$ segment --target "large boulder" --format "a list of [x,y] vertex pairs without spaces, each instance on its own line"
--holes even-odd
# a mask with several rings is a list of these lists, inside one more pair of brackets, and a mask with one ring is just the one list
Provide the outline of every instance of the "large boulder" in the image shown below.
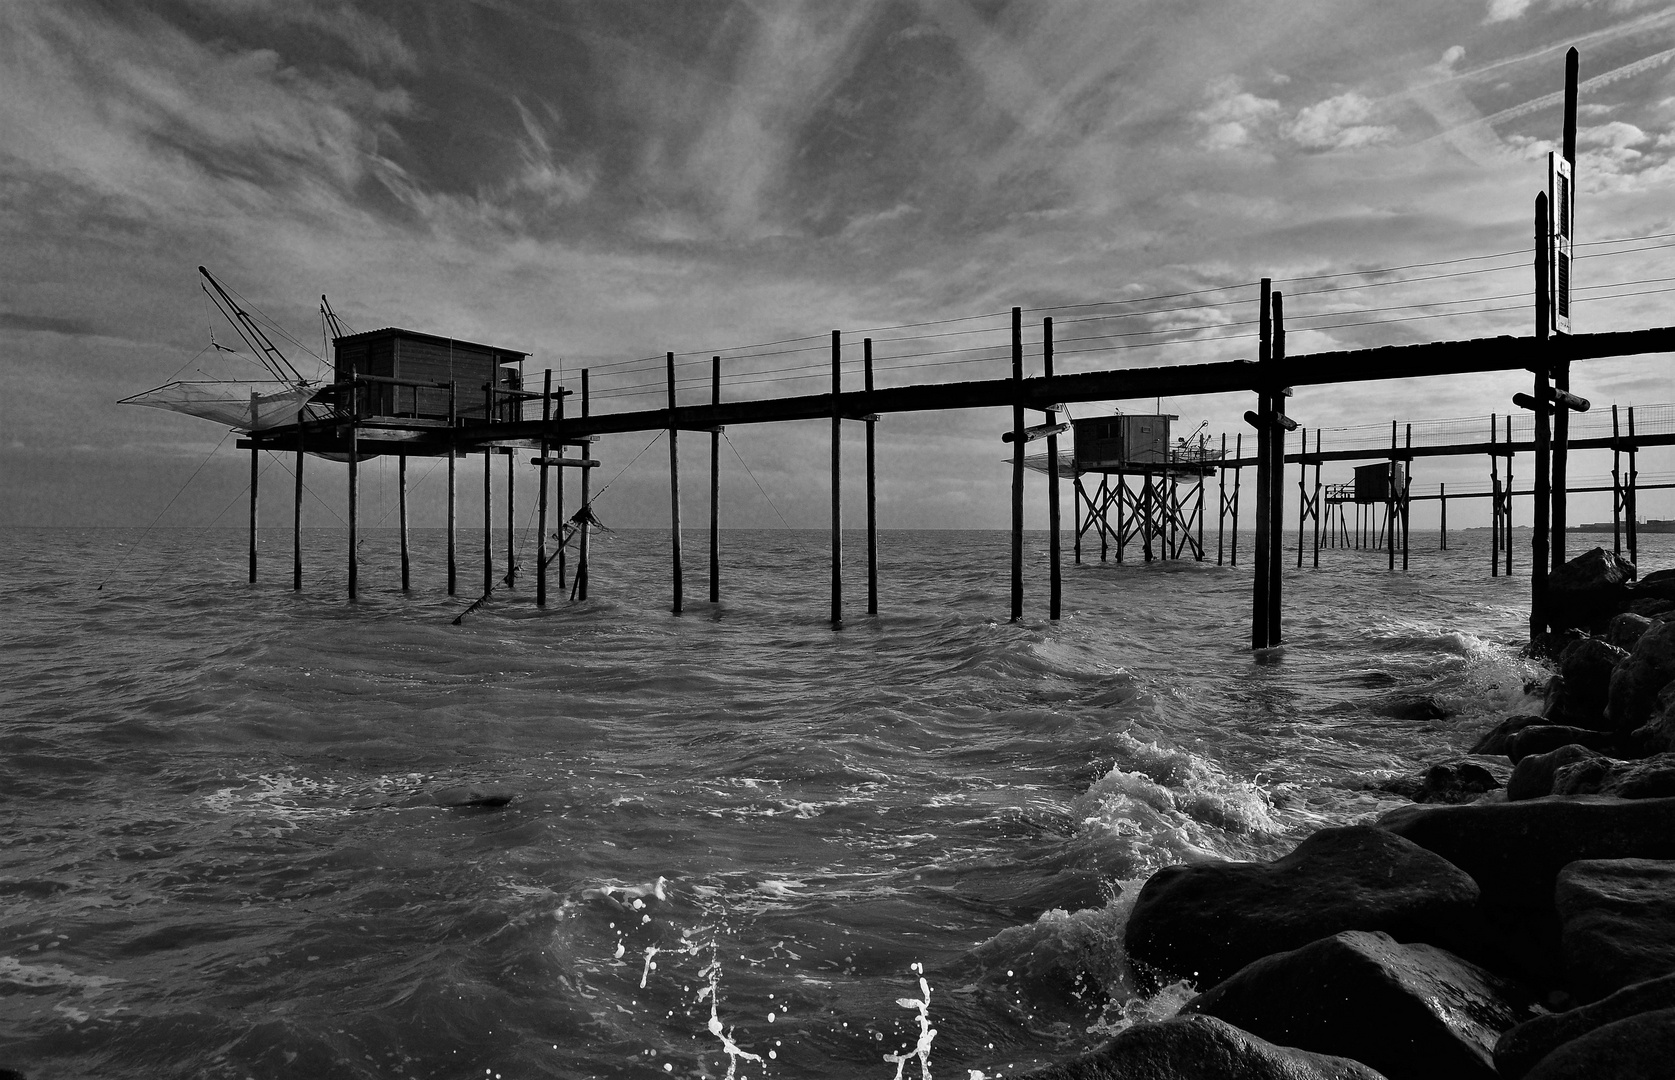
[[[1377,789],[1409,798],[1416,802],[1457,804],[1475,801],[1486,793],[1503,788],[1503,777],[1510,775],[1504,766],[1491,767],[1483,762],[1466,759],[1436,763],[1421,774],[1398,777],[1379,784]],[[1502,776],[1495,775],[1498,767]]]
[[1529,1018],[1529,994],[1522,988],[1441,949],[1422,944],[1400,944],[1383,933],[1350,931],[1257,961],[1188,1003],[1183,1011],[1216,1016],[1269,1041],[1364,1062],[1392,1080],[1493,1080],[1492,1049],[1500,1033]]
[[1671,1075],[1671,1061],[1675,1059],[1675,1009],[1642,1013],[1602,1026],[1554,1050],[1526,1074],[1525,1080],[1665,1080]]
[[1643,615],[1627,612],[1623,612],[1613,617],[1608,623],[1606,637],[1610,644],[1626,651],[1632,650],[1642,635],[1654,625],[1653,620]]
[[1512,801],[1543,797],[1554,793],[1555,774],[1561,769],[1583,762],[1607,760],[1594,750],[1572,742],[1545,753],[1526,756],[1518,760],[1507,783],[1507,800]]
[[1675,569],[1664,569],[1651,572],[1638,580],[1633,588],[1634,595],[1642,597],[1651,596],[1675,602]]
[[1662,753],[1643,760],[1625,761],[1610,758],[1596,757],[1560,767],[1555,772],[1552,779],[1551,794],[1574,795],[1599,794],[1628,799],[1675,797],[1675,753]]
[[1028,1080],[1297,1080],[1384,1080],[1371,1068],[1355,1060],[1278,1046],[1209,1015],[1181,1015],[1157,1023],[1137,1024],[1095,1050],[1079,1058],[1025,1074]]
[[1640,753],[1650,756],[1675,752],[1675,682],[1659,691],[1653,714],[1646,724],[1633,732],[1630,742]]
[[1634,858],[1675,859],[1675,798],[1626,800],[1599,796],[1552,797],[1519,801],[1451,806],[1408,805],[1387,811],[1377,824],[1436,853],[1470,874],[1488,900],[1526,908],[1551,908],[1555,880],[1561,868],[1577,860]]
[[1472,755],[1506,755],[1512,738],[1518,732],[1528,727],[1538,725],[1546,725],[1550,723],[1544,716],[1530,714],[1517,714],[1506,718],[1485,734],[1467,752]]
[[1494,1059],[1497,1069],[1505,1080],[1518,1080],[1552,1051],[1602,1026],[1642,1013],[1675,1008],[1675,974],[1625,987],[1597,1001],[1565,1012],[1539,1015],[1505,1032],[1494,1046]]
[[1641,637],[1627,657],[1618,664],[1610,680],[1607,719],[1612,730],[1624,733],[1630,732],[1646,723],[1652,716],[1661,690],[1675,680],[1675,621],[1656,624]]
[[1626,651],[1596,637],[1584,637],[1570,643],[1559,654],[1559,672],[1562,678],[1561,690],[1548,716],[1556,722],[1593,730],[1607,730],[1605,715],[1611,675],[1617,663],[1628,655]]
[[1585,628],[1604,621],[1623,608],[1629,598],[1628,584],[1635,578],[1635,565],[1601,548],[1597,547],[1574,558],[1550,573],[1547,579],[1548,619],[1554,627]]
[[1613,733],[1563,725],[1527,725],[1512,735],[1507,744],[1506,754],[1515,764],[1530,756],[1544,754],[1568,745],[1578,745],[1597,750],[1614,749],[1620,739]]
[[1131,963],[1161,983],[1184,977],[1206,988],[1262,956],[1295,948],[1343,930],[1382,930],[1399,940],[1454,944],[1469,936],[1478,889],[1467,874],[1440,857],[1385,830],[1363,825],[1317,831],[1289,854],[1271,863],[1226,862],[1166,867],[1144,884],[1128,919],[1124,945]]
[[1675,862],[1635,858],[1578,861],[1563,868],[1556,880],[1555,903],[1561,922],[1561,946],[1572,995],[1581,1002],[1594,1001],[1628,985],[1675,972]]

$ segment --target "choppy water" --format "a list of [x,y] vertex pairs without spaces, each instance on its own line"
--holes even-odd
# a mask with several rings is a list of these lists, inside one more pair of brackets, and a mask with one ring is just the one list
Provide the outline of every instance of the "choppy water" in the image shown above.
[[[1247,652],[1249,568],[1088,562],[1066,571],[1064,620],[1045,620],[1045,535],[1030,535],[1029,618],[1007,623],[1008,541],[1003,533],[884,533],[881,616],[867,618],[851,537],[851,618],[840,632],[828,627],[825,536],[773,531],[725,533],[725,601],[713,607],[689,565],[687,614],[669,615],[666,536],[614,533],[596,543],[591,601],[536,610],[525,582],[453,627],[464,601],[444,596],[440,533],[418,534],[414,592],[398,592],[392,533],[376,533],[362,548],[362,600],[343,601],[342,533],[310,532],[307,589],[291,592],[287,533],[268,535],[262,583],[247,586],[241,533],[9,530],[0,550],[0,1065],[45,1077],[889,1077],[923,1045],[938,1076],[1005,1075],[1086,1045],[1132,1010],[1119,940],[1133,885],[1162,864],[1204,856],[1274,857],[1310,830],[1394,805],[1366,784],[1464,746],[1499,715],[1522,707],[1530,667],[1516,656],[1528,580],[1487,577],[1486,533],[1455,534],[1447,554],[1420,535],[1410,573],[1387,573],[1382,554],[1328,550],[1321,570],[1287,571],[1287,649],[1267,663]],[[508,784],[520,795],[500,811],[399,805],[434,786],[468,781]],[[1451,715],[1412,707],[1429,696]]]

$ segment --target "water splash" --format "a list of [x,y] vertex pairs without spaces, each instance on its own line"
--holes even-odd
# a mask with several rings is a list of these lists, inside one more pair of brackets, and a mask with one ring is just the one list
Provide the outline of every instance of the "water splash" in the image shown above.
[[718,950],[712,942],[712,959],[698,974],[708,980],[707,985],[698,991],[697,1000],[701,1002],[708,997],[711,1007],[707,1030],[721,1041],[723,1050],[728,1056],[727,1080],[734,1080],[740,1060],[763,1063],[763,1056],[744,1051],[732,1038],[733,1028],[724,1028],[718,1014],[719,985],[721,967]]
[[884,1060],[896,1063],[895,1080],[902,1080],[906,1063],[917,1057],[921,1064],[921,1080],[931,1080],[930,1063],[930,1047],[937,1033],[936,1029],[931,1027],[928,1015],[931,993],[927,980],[923,976],[923,966],[917,962],[912,965],[912,969],[919,974],[918,984],[923,995],[922,999],[908,998],[898,998],[896,1004],[904,1008],[917,1010],[919,1026],[919,1036],[913,1051],[896,1054],[884,1054]]

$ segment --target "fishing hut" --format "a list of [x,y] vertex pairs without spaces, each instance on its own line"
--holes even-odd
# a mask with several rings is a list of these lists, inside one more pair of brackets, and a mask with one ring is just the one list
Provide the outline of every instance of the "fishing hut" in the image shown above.
[[1073,420],[1073,455],[1070,467],[1075,493],[1074,550],[1076,562],[1081,562],[1083,537],[1091,531],[1098,536],[1102,561],[1114,550],[1116,562],[1123,562],[1127,544],[1138,542],[1145,561],[1182,558],[1183,554],[1203,560],[1204,480],[1215,472],[1222,453],[1209,450],[1205,442],[1171,441],[1171,424],[1177,414],[1117,414]]

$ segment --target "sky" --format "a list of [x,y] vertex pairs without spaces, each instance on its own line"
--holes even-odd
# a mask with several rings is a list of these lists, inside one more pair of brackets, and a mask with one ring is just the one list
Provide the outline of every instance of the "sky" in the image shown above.
[[[721,354],[729,398],[829,390],[829,333],[844,332],[847,385],[858,386],[858,340],[874,337],[880,386],[1004,376],[1009,308],[1024,307],[1031,375],[1039,372],[1041,317],[1054,317],[1060,372],[1254,358],[1258,279],[1284,292],[1291,354],[1531,331],[1531,218],[1561,126],[1564,49],[1581,50],[1577,235],[1577,333],[1675,324],[1675,5],[1631,0],[1287,0],[1066,0],[734,0],[432,3],[409,0],[13,0],[0,6],[0,525],[239,526],[249,460],[214,423],[116,401],[175,379],[246,379],[260,374],[199,286],[202,263],[274,327],[275,340],[305,375],[322,370],[321,294],[353,331],[395,326],[518,349],[568,387],[588,367],[598,412],[660,405],[664,351],[680,353],[683,402],[707,401],[710,355]],[[1004,528],[1009,516],[1006,411],[893,415],[878,424],[880,525],[887,528]],[[730,527],[828,527],[829,423],[735,426],[723,447],[722,515]],[[1298,389],[1289,412],[1308,427],[1370,426],[1505,414],[1529,376],[1512,374]],[[649,432],[601,439],[599,518],[614,528],[666,526],[668,453]],[[1578,365],[1573,386],[1603,408],[1675,402],[1675,372],[1668,354]],[[1080,405],[1073,415],[1162,411],[1180,416],[1175,432],[1238,433],[1248,394]],[[311,460],[306,523],[334,527],[344,513],[344,467]],[[1486,487],[1487,461],[1430,460],[1415,470],[1415,489]],[[262,459],[264,523],[289,523],[289,458]],[[708,439],[684,438],[689,525],[702,522]],[[415,525],[442,525],[442,473],[416,463]],[[390,524],[392,464],[364,466],[367,521]],[[862,521],[861,425],[845,434],[845,515]],[[1573,499],[1574,517],[1609,517],[1608,495]],[[1030,527],[1044,526],[1044,479],[1030,476]],[[1450,508],[1453,527],[1487,522],[1481,501]],[[1609,454],[1575,458],[1572,476],[1603,477]],[[1647,492],[1640,505],[1654,516],[1675,516],[1669,492]],[[1646,453],[1641,476],[1675,475],[1675,463]]]

